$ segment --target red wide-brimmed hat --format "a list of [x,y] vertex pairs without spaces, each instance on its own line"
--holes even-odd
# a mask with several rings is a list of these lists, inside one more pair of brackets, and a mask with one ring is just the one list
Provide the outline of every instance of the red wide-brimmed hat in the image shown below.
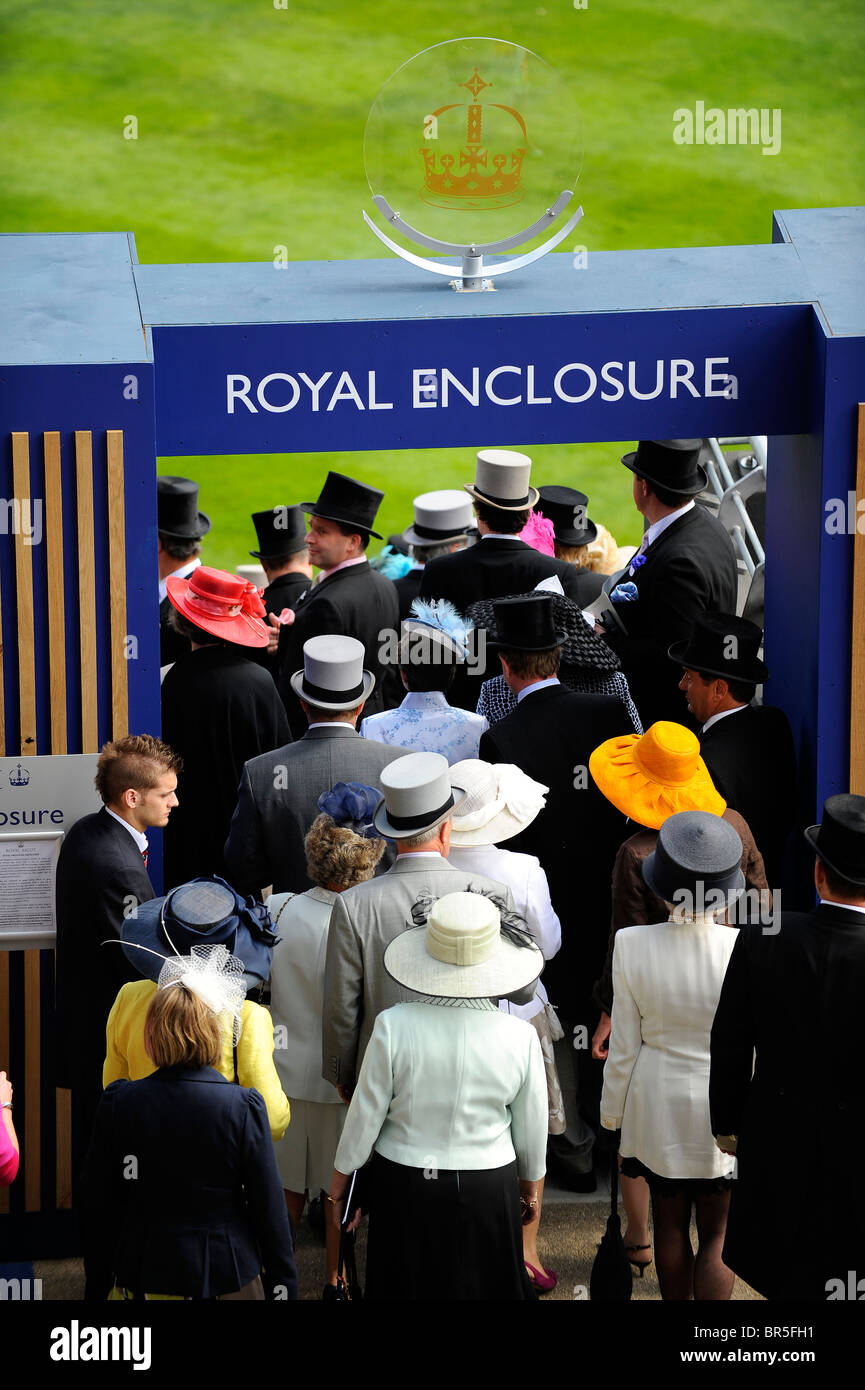
[[189,578],[169,577],[166,581],[167,595],[173,607],[201,629],[226,641],[249,647],[265,647],[269,637],[268,628],[263,620],[266,611],[258,590],[249,582],[236,575],[200,565],[194,570]]

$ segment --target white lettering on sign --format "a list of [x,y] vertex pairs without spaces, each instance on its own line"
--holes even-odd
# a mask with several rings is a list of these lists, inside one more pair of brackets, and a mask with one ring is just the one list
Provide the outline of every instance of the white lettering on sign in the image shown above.
[[[578,406],[597,396],[602,402],[617,402],[626,397],[638,401],[683,397],[737,400],[739,379],[729,371],[730,358],[718,356],[695,361],[689,359],[613,360],[594,365],[577,361],[567,362],[556,369],[510,363],[496,365],[488,370],[475,365],[458,370],[444,365],[411,367],[407,402],[412,410],[478,407],[487,402],[502,409],[519,405],[548,406],[558,402]],[[255,382],[246,373],[226,374],[226,414],[236,414],[240,404],[250,413],[286,413],[299,408],[314,413],[381,411],[396,409],[396,391],[407,379],[401,377],[383,389],[373,368],[355,377],[346,369],[310,373],[296,368],[294,372],[272,371]]]

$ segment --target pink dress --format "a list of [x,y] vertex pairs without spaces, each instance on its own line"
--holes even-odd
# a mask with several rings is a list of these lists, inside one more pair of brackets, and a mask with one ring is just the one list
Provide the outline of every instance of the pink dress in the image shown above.
[[19,1161],[19,1155],[13,1146],[4,1122],[0,1117],[0,1186],[9,1186],[14,1179],[18,1171]]

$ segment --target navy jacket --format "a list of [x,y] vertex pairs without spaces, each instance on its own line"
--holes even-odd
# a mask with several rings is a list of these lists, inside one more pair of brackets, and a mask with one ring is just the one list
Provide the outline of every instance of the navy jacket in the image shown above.
[[602,741],[634,733],[623,702],[614,697],[574,692],[559,684],[528,693],[515,709],[480,737],[479,758],[490,763],[513,763],[548,789],[545,807],[519,835],[507,841],[507,849],[537,856],[547,876],[552,902],[562,924],[562,948],[544,972],[544,980],[551,1002],[569,1019],[584,1021],[591,987],[603,963],[607,942],[611,876],[616,853],[626,831],[624,818],[601,794],[588,772],[589,755]]
[[645,729],[658,720],[687,723],[687,704],[684,696],[677,688],[683,670],[667,658],[668,646],[690,636],[696,617],[705,611],[737,612],[737,565],[733,545],[723,525],[700,504],[668,526],[646,550],[644,563],[636,571],[632,581],[638,590],[638,599],[620,605],[619,611],[627,629],[627,637],[617,628],[606,636],[610,645],[618,654]]
[[756,925],[741,929],[729,962],[711,1034],[710,1112],[713,1134],[737,1134],[738,1179],[733,1188],[722,1259],[766,1298],[826,1301],[828,1281],[861,1268],[865,1228],[865,1196],[855,1174],[865,1139],[865,1110],[862,1099],[862,1058],[865,1053],[865,915],[849,906],[821,904],[809,914],[785,912],[770,932]]
[[383,638],[380,634],[397,634],[399,629],[399,607],[397,594],[392,581],[371,568],[366,562],[337,570],[308,589],[304,597],[296,602],[294,624],[281,627],[278,647],[279,691],[285,705],[293,738],[300,739],[306,733],[307,722],[290,682],[291,674],[303,668],[303,644],[314,636],[329,634],[349,635],[362,642],[365,648],[364,666],[376,676],[376,684],[366,704],[365,713],[369,715],[388,707],[382,689],[382,681],[387,668],[380,658]]
[[796,807],[796,758],[790,727],[784,711],[768,706],[749,706],[722,719],[699,734],[701,753],[717,790],[731,808],[739,812],[749,824],[763,858],[769,883],[774,890],[780,886],[783,849],[794,819]]
[[101,944],[107,940],[119,938],[124,917],[137,905],[155,897],[143,858],[131,834],[104,809],[80,819],[69,830],[61,846],[56,873],[57,938],[56,943],[56,1026],[57,1058],[56,1085],[94,1093],[94,1106],[101,1090],[107,1016],[122,985],[140,977],[118,946]]
[[285,744],[290,736],[285,711],[270,673],[248,660],[240,646],[207,646],[178,659],[161,684],[162,737],[184,759],[177,786],[178,805],[172,812],[164,833],[164,865],[166,890],[202,874],[229,877],[222,851],[237,801],[237,787],[245,762]]
[[[239,1290],[261,1273],[267,1297],[292,1300],[298,1297],[292,1238],[263,1098],[257,1091],[232,1084],[213,1068],[178,1067],[160,1069],[144,1080],[115,1082],[106,1089],[99,1105],[85,1175],[85,1255],[89,1268],[99,1268],[119,1286],[137,1293],[159,1293],[206,1299]],[[89,1297],[107,1296],[109,1286],[89,1289]]]

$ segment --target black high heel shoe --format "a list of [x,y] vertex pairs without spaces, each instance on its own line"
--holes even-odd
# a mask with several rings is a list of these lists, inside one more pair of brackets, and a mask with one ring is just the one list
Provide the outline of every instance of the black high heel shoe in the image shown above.
[[[642,1261],[634,1259],[628,1254],[629,1263],[639,1272],[639,1277],[642,1279],[647,1268],[651,1265],[652,1261],[651,1256],[648,1260]],[[624,1247],[626,1252],[651,1249],[651,1244],[636,1245],[632,1244]]]

